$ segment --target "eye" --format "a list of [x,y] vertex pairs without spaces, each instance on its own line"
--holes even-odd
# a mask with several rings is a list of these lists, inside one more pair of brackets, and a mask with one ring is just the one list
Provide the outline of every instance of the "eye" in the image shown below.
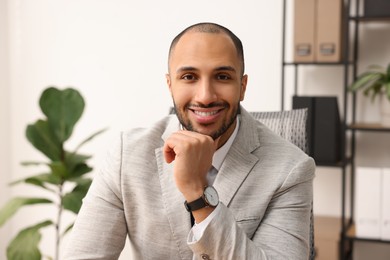
[[189,81],[193,81],[197,79],[196,78],[195,75],[191,74],[184,74],[181,78],[181,79]]
[[218,74],[217,77],[218,80],[223,80],[223,81],[231,79],[230,75],[226,74]]

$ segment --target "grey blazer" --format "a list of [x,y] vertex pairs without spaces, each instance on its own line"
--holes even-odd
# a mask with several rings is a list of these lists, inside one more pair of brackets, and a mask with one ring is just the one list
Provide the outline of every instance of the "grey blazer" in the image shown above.
[[191,228],[190,217],[183,204],[184,198],[175,186],[172,172],[174,164],[167,164],[163,157],[162,148],[165,138],[179,129],[179,123],[175,115],[168,116],[149,129],[137,129],[121,134],[100,171],[95,177],[78,216],[70,238],[64,259],[118,259],[128,236],[132,249],[133,259],[225,259],[308,259],[309,249],[309,230],[312,189],[315,167],[314,161],[295,146],[276,135],[262,124],[251,117],[242,107],[240,127],[235,140],[224,161],[215,181],[214,186],[219,193],[221,209],[206,229],[200,240],[191,244],[187,244],[187,237]]

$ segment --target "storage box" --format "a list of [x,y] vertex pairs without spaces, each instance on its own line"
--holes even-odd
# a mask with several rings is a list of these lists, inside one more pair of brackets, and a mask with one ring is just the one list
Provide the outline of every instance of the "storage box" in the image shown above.
[[356,167],[356,182],[355,199],[356,203],[355,210],[355,214],[356,236],[364,238],[380,239],[381,235],[381,203],[382,193],[381,191],[382,169],[373,167]]
[[308,154],[313,157],[318,164],[324,163],[325,164],[329,164],[338,163],[341,159],[340,147],[341,131],[341,124],[338,106],[337,97],[333,96],[293,96],[293,109],[308,108],[307,126],[308,148]]
[[315,58],[314,52],[315,52],[315,19],[316,0],[295,0],[294,3],[294,62],[314,62]]
[[381,209],[382,213],[381,222],[381,239],[386,240],[390,240],[390,168],[386,168],[382,170],[382,192]]
[[342,59],[342,44],[343,4],[343,0],[318,0],[317,4],[316,35],[316,44],[315,42],[316,50],[315,55],[316,61],[321,62],[340,62]]
[[338,260],[339,250],[339,242],[341,226],[341,219],[336,217],[320,216],[314,216],[315,245],[316,253],[315,260]]
[[388,0],[365,0],[364,3],[364,16],[371,17],[390,17],[390,1]]

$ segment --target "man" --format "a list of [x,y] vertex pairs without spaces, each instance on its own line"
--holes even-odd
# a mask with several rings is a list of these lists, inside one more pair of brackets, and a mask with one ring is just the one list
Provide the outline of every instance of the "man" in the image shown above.
[[309,224],[312,195],[312,184],[315,166],[313,160],[296,147],[278,136],[253,118],[239,105],[245,94],[248,76],[244,74],[244,56],[241,42],[231,31],[217,24],[203,23],[191,26],[178,35],[172,42],[169,54],[167,84],[173,99],[176,115],[168,116],[149,129],[137,129],[122,133],[101,170],[95,178],[76,221],[65,259],[117,259],[128,235],[135,259],[307,259],[309,252]]

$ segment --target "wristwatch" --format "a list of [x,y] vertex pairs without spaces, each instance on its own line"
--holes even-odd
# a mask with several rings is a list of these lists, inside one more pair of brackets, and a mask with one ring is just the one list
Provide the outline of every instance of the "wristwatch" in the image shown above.
[[216,190],[213,186],[206,186],[201,197],[194,201],[190,202],[185,201],[184,204],[187,211],[191,212],[202,208],[212,206],[210,207],[215,207],[217,206],[219,202],[219,198],[218,194]]

